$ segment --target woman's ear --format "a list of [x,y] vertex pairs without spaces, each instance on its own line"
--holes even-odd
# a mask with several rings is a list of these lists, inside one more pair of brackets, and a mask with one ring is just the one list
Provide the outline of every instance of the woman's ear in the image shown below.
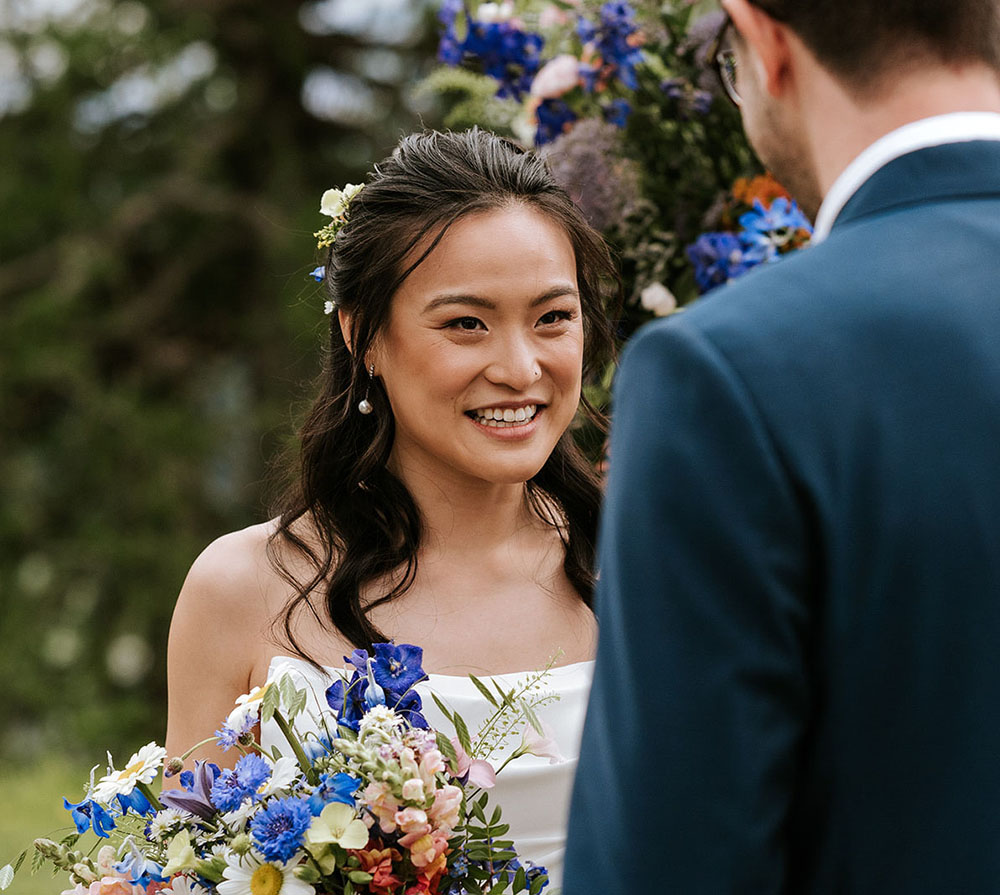
[[342,336],[349,352],[353,354],[353,317],[342,309],[337,310],[338,320]]

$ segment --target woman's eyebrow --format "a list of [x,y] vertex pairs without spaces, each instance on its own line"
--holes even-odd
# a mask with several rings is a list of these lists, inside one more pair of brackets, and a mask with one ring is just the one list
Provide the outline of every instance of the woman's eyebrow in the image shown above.
[[[441,307],[453,305],[461,305],[490,310],[494,310],[498,307],[492,300],[479,296],[469,295],[462,293],[440,295],[431,301],[424,307],[424,313],[429,313]],[[569,284],[555,286],[534,298],[530,303],[531,308],[558,297],[579,295],[578,288]]]

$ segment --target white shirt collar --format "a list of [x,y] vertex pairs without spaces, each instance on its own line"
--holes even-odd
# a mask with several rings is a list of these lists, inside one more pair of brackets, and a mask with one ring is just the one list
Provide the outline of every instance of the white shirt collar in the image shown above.
[[836,179],[824,199],[816,218],[812,244],[820,243],[828,236],[838,215],[861,186],[877,171],[889,162],[913,151],[940,145],[978,140],[1000,140],[1000,114],[989,112],[958,112],[931,117],[907,124],[887,134],[861,152]]

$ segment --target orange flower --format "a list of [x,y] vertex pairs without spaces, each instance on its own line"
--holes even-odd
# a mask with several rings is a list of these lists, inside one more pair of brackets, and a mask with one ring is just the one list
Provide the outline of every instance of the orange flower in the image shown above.
[[733,198],[749,206],[753,206],[755,200],[760,202],[766,209],[776,198],[783,197],[791,200],[791,197],[781,184],[769,172],[751,179],[740,178],[735,181],[732,191]]
[[393,874],[393,863],[400,861],[402,856],[398,850],[390,848],[381,849],[355,850],[350,851],[361,861],[361,869],[372,874],[373,880],[368,884],[369,890],[374,895],[390,895],[396,888],[402,884],[402,880]]

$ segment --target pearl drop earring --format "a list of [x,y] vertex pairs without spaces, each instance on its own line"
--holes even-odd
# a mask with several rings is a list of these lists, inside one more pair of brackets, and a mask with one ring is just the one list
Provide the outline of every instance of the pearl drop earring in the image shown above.
[[358,410],[361,414],[366,415],[371,414],[373,410],[373,406],[368,399],[369,391],[373,379],[374,369],[374,363],[369,368],[369,381],[366,387],[365,395],[358,405]]

